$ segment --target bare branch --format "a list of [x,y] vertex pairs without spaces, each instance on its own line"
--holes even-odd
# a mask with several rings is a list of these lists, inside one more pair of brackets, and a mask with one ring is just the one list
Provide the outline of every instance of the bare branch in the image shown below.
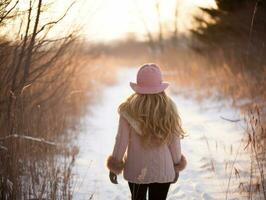
[[139,8],[139,7],[136,1],[134,1],[135,3],[136,8],[139,15],[138,15],[143,24],[145,29],[146,29],[146,33],[149,41],[150,46],[153,50],[154,45],[155,47],[155,42],[153,38],[152,34],[148,27],[147,23],[140,9]]
[[[0,18],[0,25],[2,22],[11,12],[17,5],[19,2],[19,0],[17,0],[15,4],[2,16]],[[12,2],[10,1],[8,5]]]
[[[34,69],[30,74],[30,76],[33,76],[34,75],[34,79],[33,77],[29,82],[28,80],[28,84],[29,84],[35,81],[36,80],[48,70],[52,63],[53,63],[59,58],[59,54],[60,55],[66,50],[67,46],[71,44],[72,41],[67,42],[69,43],[65,43],[65,45],[62,45],[57,51],[53,57],[47,62]],[[39,74],[35,75],[37,73]]]
[[29,75],[30,68],[32,55],[32,51],[35,43],[35,41],[37,34],[37,30],[39,23],[41,11],[42,4],[42,0],[40,0],[38,1],[38,5],[37,12],[35,22],[33,32],[28,49],[28,53],[26,58],[25,61],[24,69],[24,73],[22,81],[22,84],[24,84],[27,79]]
[[236,123],[241,121],[241,119],[229,119],[222,116],[220,116],[221,119],[231,122]]
[[38,138],[24,135],[23,135],[14,134],[10,135],[3,137],[0,138],[0,141],[4,141],[10,139],[23,139],[23,140],[36,142],[48,145],[56,146],[57,144],[54,142],[49,141],[42,138]]
[[68,12],[75,3],[76,2],[72,2],[72,4],[70,4],[70,5],[65,12],[59,19],[55,21],[49,22],[43,25],[40,29],[40,30],[37,31],[37,35],[38,34],[44,30],[47,26],[51,26],[56,24],[60,22],[60,21],[64,19]]
[[159,30],[158,37],[160,50],[163,51],[163,31],[161,19],[160,6],[160,4],[158,0],[156,0],[156,4],[155,4],[157,15],[158,24]]

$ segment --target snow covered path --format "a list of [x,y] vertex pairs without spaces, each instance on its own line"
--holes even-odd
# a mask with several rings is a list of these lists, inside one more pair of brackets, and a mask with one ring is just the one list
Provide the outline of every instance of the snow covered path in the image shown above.
[[[202,199],[225,199],[225,193],[228,182],[228,173],[225,173],[224,165],[224,161],[235,158],[231,151],[238,149],[243,132],[239,124],[227,122],[219,117],[221,116],[233,119],[239,114],[229,108],[222,107],[220,110],[216,109],[205,109],[206,107],[211,108],[218,106],[214,102],[205,101],[200,104],[191,99],[186,99],[180,96],[172,96],[177,105],[185,129],[189,136],[182,140],[182,151],[187,156],[188,162],[188,166],[185,171],[180,174],[179,180],[176,184],[171,185],[168,197],[169,200],[178,199],[193,199],[197,200]],[[75,143],[80,147],[80,153],[77,159],[74,171],[75,175],[74,198],[79,200],[88,199],[92,196],[96,200],[124,200],[129,199],[130,195],[126,180],[119,176],[119,185],[111,184],[108,177],[108,171],[105,166],[106,157],[112,152],[118,123],[117,107],[132,91],[129,85],[129,81],[135,81],[135,77],[137,70],[133,68],[125,68],[120,70],[118,81],[115,85],[108,87],[102,91],[103,93],[102,97],[95,105],[91,106],[91,112],[83,120],[83,129]],[[231,195],[229,199],[233,199],[235,195]],[[244,157],[239,160],[245,162]],[[232,182],[236,187],[238,186],[236,183]]]

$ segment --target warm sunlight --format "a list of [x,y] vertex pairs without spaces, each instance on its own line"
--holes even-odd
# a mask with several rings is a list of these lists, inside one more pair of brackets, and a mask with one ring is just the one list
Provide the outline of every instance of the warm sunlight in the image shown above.
[[[143,1],[139,0],[115,0],[111,1],[107,0],[101,0],[97,9],[94,13],[91,19],[85,18],[86,20],[84,30],[90,39],[91,38],[98,40],[108,40],[117,39],[124,36],[125,37],[127,33],[133,33],[142,38],[146,34],[145,23],[150,32],[154,32],[158,31],[158,17],[156,9],[156,0],[147,0]],[[215,0],[166,0],[164,1],[160,1],[160,16],[163,26],[167,27],[171,31],[173,27],[176,6],[178,6],[178,26],[180,32],[185,32],[193,26],[192,21],[193,15],[198,11],[197,6],[208,7],[215,7]],[[90,4],[91,0],[90,0],[85,3]]]
[[[75,1],[72,5],[72,0],[58,1],[56,2],[49,0],[48,6],[51,11],[48,15],[43,14],[43,20],[52,20],[60,18],[65,10],[70,7],[70,11],[57,27],[57,28],[48,34],[51,36],[58,36],[62,35],[62,30],[67,31],[71,31],[74,29],[81,29],[80,35],[84,36],[91,41],[110,41],[128,37],[128,35],[132,36],[132,35],[140,39],[145,39],[147,32],[158,32],[159,25],[157,24],[160,22],[164,29],[164,34],[166,35],[173,31],[174,28],[176,8],[178,11],[177,23],[179,33],[187,33],[189,29],[193,27],[193,16],[200,13],[198,7],[216,7],[216,4],[214,0],[167,0],[163,1],[157,0],[147,0],[143,1],[139,0],[101,0],[97,1],[91,0],[83,0]],[[29,1],[19,1],[19,6],[21,10],[26,10],[29,4]],[[15,24],[8,24],[12,29],[16,28],[20,22],[20,21]],[[159,10],[157,9],[156,4],[159,3]],[[69,25],[71,25],[68,29],[64,28]]]
[[258,0],[0,0],[0,200],[35,200],[39,199],[66,200],[167,200],[188,199],[215,200],[244,199],[249,200],[266,199],[266,58],[266,1]]

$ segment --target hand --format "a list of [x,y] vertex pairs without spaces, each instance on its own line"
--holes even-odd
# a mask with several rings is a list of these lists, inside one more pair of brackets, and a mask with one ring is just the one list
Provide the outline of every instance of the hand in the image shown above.
[[114,184],[118,184],[117,177],[118,176],[114,173],[110,171],[109,173],[109,177],[110,181]]
[[172,183],[176,183],[179,177],[179,172],[176,172],[175,177],[175,178]]

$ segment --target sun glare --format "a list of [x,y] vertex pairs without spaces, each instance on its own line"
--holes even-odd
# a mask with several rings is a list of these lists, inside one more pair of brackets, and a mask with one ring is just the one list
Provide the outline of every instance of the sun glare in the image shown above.
[[[82,27],[80,34],[87,38],[90,41],[99,41],[103,42],[126,38],[133,35],[140,39],[144,39],[146,37],[147,31],[154,33],[158,31],[159,23],[160,21],[165,35],[172,31],[173,31],[175,20],[175,10],[178,9],[178,17],[177,21],[178,27],[178,31],[184,33],[193,27],[193,17],[198,11],[198,7],[216,7],[215,0],[144,0],[101,0],[97,1],[93,0],[79,0],[74,3],[67,15],[51,34],[53,36],[57,36],[61,34],[63,29],[65,34],[69,30]],[[72,0],[59,0],[57,1],[49,0],[50,4],[51,2],[49,15],[43,16],[44,20],[51,20],[59,18],[71,4]],[[20,2],[20,7],[22,10],[26,10],[29,2],[25,0]],[[157,2],[159,5],[159,18],[156,6]]]
[[197,13],[199,6],[204,7],[215,7],[215,0],[166,0],[164,1],[148,0],[143,1],[139,0],[116,0],[110,1],[106,0],[102,0],[101,5],[91,18],[85,24],[85,31],[87,36],[96,40],[102,40],[107,41],[122,38],[127,36],[127,34],[135,34],[138,38],[143,38],[147,32],[147,31],[154,32],[158,31],[158,13],[156,10],[156,2],[159,2],[160,8],[160,20],[165,30],[172,31],[174,24],[174,20],[176,5],[178,8],[178,27],[180,32],[185,32],[193,26],[193,15]]

